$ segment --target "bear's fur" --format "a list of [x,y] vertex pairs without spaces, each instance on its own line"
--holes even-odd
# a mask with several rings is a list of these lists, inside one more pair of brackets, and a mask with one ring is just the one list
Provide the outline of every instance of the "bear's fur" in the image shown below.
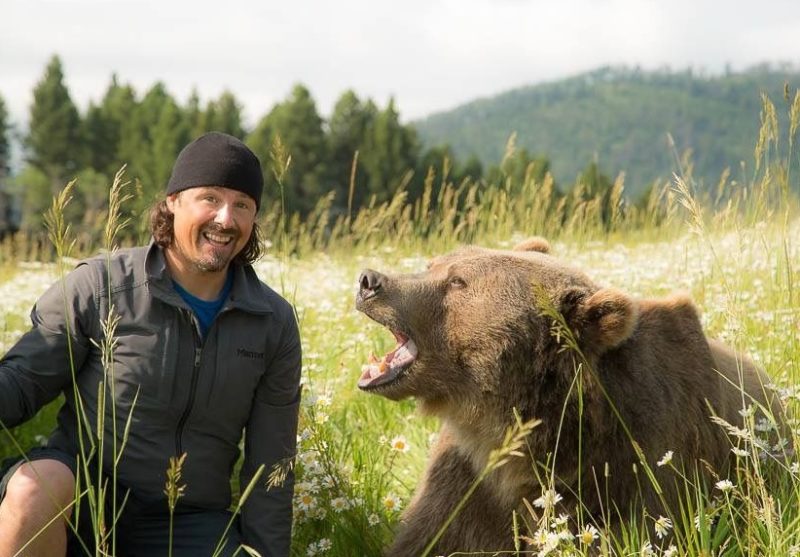
[[[612,288],[601,288],[583,274],[548,254],[549,246],[545,240],[531,239],[508,251],[468,247],[434,259],[424,273],[388,276],[368,269],[361,274],[356,308],[395,333],[399,345],[381,361],[364,366],[359,387],[394,400],[415,396],[422,411],[439,417],[443,424],[423,479],[403,517],[397,537],[387,554],[393,557],[420,555],[488,462],[490,452],[501,444],[517,410],[523,421],[541,419],[527,438],[522,457],[512,458],[480,484],[438,542],[432,555],[461,551],[513,550],[512,510],[530,518],[526,505],[543,494],[542,462],[554,467],[555,489],[563,498],[556,509],[574,517],[580,491],[585,517],[608,527],[633,508],[646,508],[654,517],[676,507],[677,475],[667,466],[655,466],[667,451],[674,451],[673,463],[691,475],[711,468],[724,474],[732,445],[720,426],[711,421],[712,414],[741,426],[740,410],[752,404],[778,412],[766,378],[751,362],[704,335],[695,307],[685,294],[662,299],[638,300]],[[554,314],[543,309],[556,309],[572,332],[579,350],[565,349],[563,339],[554,334]],[[645,475],[642,456],[664,490],[660,496]],[[579,368],[582,395],[580,401],[575,379]]]

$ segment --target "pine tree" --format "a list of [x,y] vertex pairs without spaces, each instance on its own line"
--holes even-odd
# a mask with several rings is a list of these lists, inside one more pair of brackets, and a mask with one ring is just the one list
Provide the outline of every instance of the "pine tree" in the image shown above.
[[163,83],[158,82],[150,88],[133,112],[128,125],[124,126],[124,133],[121,149],[123,155],[129,161],[130,169],[129,176],[138,179],[141,185],[141,195],[137,196],[133,204],[136,212],[143,213],[163,191],[169,178],[175,159],[180,151],[189,141],[189,132],[186,115],[167,91]]
[[29,151],[29,161],[46,175],[50,181],[51,193],[56,193],[80,168],[84,161],[84,146],[82,139],[80,116],[65,84],[61,61],[57,56],[53,56],[47,66],[44,75],[33,91],[34,100],[30,110],[30,120],[27,144]]
[[[379,112],[368,134],[363,156],[364,166],[367,176],[367,194],[376,196],[377,201],[389,200],[403,182],[407,173],[416,167],[419,148],[415,130],[411,127],[402,125],[399,120],[399,114],[395,108],[394,99],[391,99],[385,110]],[[361,202],[366,202],[367,198],[361,196]]]
[[111,124],[106,118],[101,106],[97,105],[91,101],[83,121],[83,133],[85,144],[87,148],[87,157],[86,161],[91,168],[99,172],[104,172],[111,166],[112,162],[117,156],[116,141]]
[[118,81],[117,76],[113,75],[100,106],[100,111],[104,127],[105,139],[108,143],[107,148],[101,150],[104,154],[102,164],[95,168],[110,177],[114,175],[124,163],[128,165],[128,176],[132,175],[130,166],[135,153],[129,140],[135,125],[134,119],[138,104],[135,91],[130,84],[121,85]]
[[10,128],[9,115],[2,97],[0,97],[0,190],[5,185],[5,181],[9,174],[10,168],[10,143],[9,136]]
[[203,134],[206,130],[205,114],[200,105],[200,98],[197,89],[193,88],[186,106],[184,113],[189,136],[192,139],[196,138]]
[[[336,204],[343,208],[347,206],[353,160],[357,151],[362,151],[366,144],[368,132],[371,128],[377,115],[377,110],[374,104],[370,101],[362,103],[351,89],[343,93],[335,105],[331,116],[328,128],[328,146],[331,182],[336,191]],[[364,175],[363,170],[356,175]]]
[[248,138],[248,143],[261,160],[264,167],[266,188],[275,192],[274,162],[272,156],[274,142],[278,136],[291,158],[290,168],[283,179],[284,194],[287,212],[297,211],[305,214],[312,209],[320,198],[330,190],[327,183],[327,144],[323,129],[323,121],[317,112],[315,103],[307,89],[301,85],[296,85],[287,99],[274,107],[260,122]]
[[17,223],[15,221],[13,213],[12,197],[7,189],[7,180],[10,169],[10,146],[9,135],[10,125],[8,112],[1,96],[0,99],[0,240],[8,233],[15,231]]
[[222,93],[218,99],[209,103],[206,112],[206,131],[220,131],[234,136],[240,139],[245,137],[241,114],[242,108],[240,104],[232,92],[227,90]]

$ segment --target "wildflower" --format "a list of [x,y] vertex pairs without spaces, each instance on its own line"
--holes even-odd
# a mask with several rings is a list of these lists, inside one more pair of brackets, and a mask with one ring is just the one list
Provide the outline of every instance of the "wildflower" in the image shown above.
[[298,459],[299,459],[303,466],[309,466],[317,460],[318,455],[315,450],[306,451],[302,452],[298,455]]
[[309,516],[314,519],[321,521],[325,519],[327,515],[327,511],[323,505],[317,505],[313,510],[308,512]]
[[757,422],[754,427],[756,431],[761,432],[770,432],[775,428],[774,424],[767,419],[762,417]]
[[332,548],[332,541],[328,538],[322,538],[316,542],[312,542],[307,546],[306,555],[311,556],[320,554],[325,553]]
[[735,487],[733,483],[730,480],[727,479],[716,482],[715,487],[724,493],[730,491]]
[[544,491],[540,497],[536,499],[533,503],[536,507],[543,508],[552,508],[556,504],[562,500],[562,496],[553,489],[549,489]]
[[657,466],[661,467],[666,465],[670,463],[672,461],[673,455],[674,454],[672,450],[668,450],[663,456],[657,463]]
[[785,438],[781,438],[772,448],[773,452],[780,454],[785,450],[789,448],[790,443],[789,439]]
[[295,486],[295,491],[299,493],[307,492],[314,493],[318,493],[319,489],[318,483],[314,481],[302,480],[304,481],[297,482]]
[[554,532],[541,528],[534,534],[534,543],[539,549],[538,556],[542,557],[548,554],[557,548],[560,542],[559,536]]
[[343,497],[337,497],[331,500],[331,507],[334,511],[338,513],[343,511],[348,508],[348,501]]
[[671,545],[662,553],[662,557],[676,557],[677,555],[677,547],[673,545]]
[[548,530],[544,528],[539,528],[534,534],[532,541],[532,543],[538,547],[542,547],[547,543],[548,535]]
[[335,479],[329,473],[325,473],[318,478],[319,484],[322,488],[327,489],[332,488],[335,484]]
[[409,451],[409,446],[407,442],[405,437],[401,435],[398,435],[391,440],[390,445],[392,450],[398,452],[405,453]]
[[738,457],[745,457],[749,455],[749,451],[736,447],[735,447],[730,450]]
[[325,412],[321,411],[317,411],[314,417],[314,421],[319,425],[321,425],[325,423],[329,420],[329,415]]
[[383,504],[386,509],[390,511],[399,511],[401,507],[401,500],[396,495],[389,493],[383,500]]
[[755,413],[756,409],[754,405],[751,404],[746,407],[747,408],[741,409],[737,412],[744,418],[752,417]]
[[552,524],[552,528],[556,528],[564,525],[568,522],[569,518],[566,514],[560,514],[557,518],[553,520]]
[[557,538],[561,541],[563,541],[568,542],[574,540],[574,536],[567,527],[563,529],[559,530],[557,533]]
[[371,513],[367,518],[368,524],[371,526],[375,526],[379,524],[380,523],[380,519],[379,515],[375,513]]
[[580,542],[584,545],[590,546],[594,541],[598,539],[598,532],[596,528],[592,525],[585,525],[579,536]]
[[298,507],[302,510],[309,511],[313,510],[316,506],[316,500],[314,496],[309,492],[301,492],[297,497]]
[[639,554],[640,557],[655,557],[655,553],[651,544],[649,541],[646,541],[641,548]]
[[656,534],[659,539],[663,539],[667,535],[669,531],[673,526],[672,522],[668,517],[660,516],[655,522],[654,526]]

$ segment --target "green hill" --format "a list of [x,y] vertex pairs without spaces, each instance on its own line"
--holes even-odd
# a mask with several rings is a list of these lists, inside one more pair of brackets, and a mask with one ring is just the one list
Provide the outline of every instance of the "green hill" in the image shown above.
[[669,178],[676,169],[675,159],[666,134],[673,136],[678,154],[691,148],[695,178],[702,184],[716,184],[723,170],[730,166],[733,180],[742,178],[741,161],[746,163],[746,173],[752,173],[754,148],[760,127],[761,93],[766,92],[775,104],[781,118],[785,114],[784,85],[788,83],[792,92],[800,83],[800,74],[794,67],[761,65],[743,72],[716,76],[697,75],[690,70],[679,72],[650,72],[625,68],[604,68],[561,81],[519,88],[490,98],[475,101],[450,111],[433,115],[414,124],[425,146],[449,144],[460,161],[474,154],[486,165],[497,164],[502,158],[509,135],[516,133],[516,146],[548,157],[557,183],[571,183],[590,160],[596,160],[604,173],[614,176],[621,171],[626,171],[626,192],[635,196],[656,179]]

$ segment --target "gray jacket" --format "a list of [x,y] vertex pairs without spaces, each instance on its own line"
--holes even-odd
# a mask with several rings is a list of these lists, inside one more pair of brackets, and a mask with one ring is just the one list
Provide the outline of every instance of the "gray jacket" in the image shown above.
[[[114,446],[119,447],[128,417],[132,413],[129,437],[117,469],[118,483],[144,501],[163,502],[168,458],[187,452],[181,478],[186,487],[181,504],[213,510],[227,509],[231,503],[230,480],[244,429],[244,462],[239,479],[242,491],[262,463],[268,467],[243,507],[241,522],[243,540],[267,557],[289,555],[294,477],[290,472],[283,487],[266,490],[267,475],[274,464],[295,454],[302,349],[292,306],[258,279],[251,267],[235,266],[232,292],[203,340],[193,313],[172,286],[161,248],[153,246],[119,250],[110,258],[99,256],[85,261],[40,297],[31,314],[33,326],[0,361],[0,419],[8,428],[23,422],[63,391],[66,398],[49,444],[78,455],[79,446],[72,372],[93,433],[97,423],[98,385],[106,373],[115,378],[105,409],[103,470],[110,475]],[[98,346],[104,336],[102,322],[108,318],[110,305],[119,319],[114,332],[113,360],[105,370]],[[116,413],[116,434],[112,417]]]

